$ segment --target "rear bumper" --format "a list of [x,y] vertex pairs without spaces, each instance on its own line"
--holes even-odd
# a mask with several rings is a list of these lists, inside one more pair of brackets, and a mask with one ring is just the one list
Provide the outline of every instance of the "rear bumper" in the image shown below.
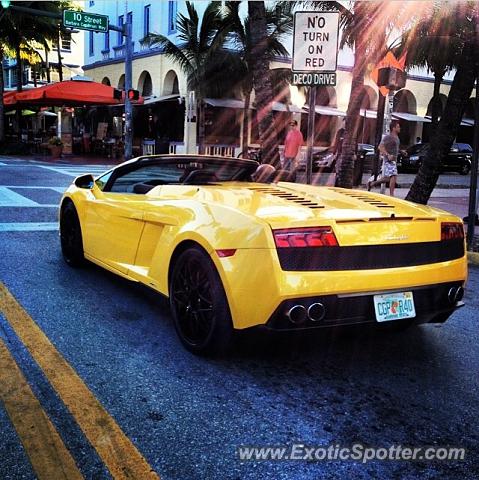
[[[376,323],[373,299],[374,294],[391,292],[382,291],[357,294],[343,295],[324,295],[291,299],[282,302],[264,326],[269,329],[281,331],[322,328],[367,323]],[[430,323],[444,323],[454,311],[464,305],[462,301],[451,298],[450,291],[463,286],[463,282],[449,282],[430,286],[402,289],[413,292],[416,315],[412,320],[413,324]],[[300,321],[292,321],[287,314],[294,306],[300,306],[300,311],[307,314],[297,316],[305,318]],[[315,307],[316,319],[310,318],[307,313],[312,305]],[[318,309],[322,311],[322,315],[318,315]]]

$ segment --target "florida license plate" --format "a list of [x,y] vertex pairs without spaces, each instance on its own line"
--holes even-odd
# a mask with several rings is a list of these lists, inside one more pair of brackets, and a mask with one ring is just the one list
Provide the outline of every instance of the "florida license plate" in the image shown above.
[[413,296],[413,292],[397,292],[388,294],[374,295],[374,303],[376,318],[377,322],[383,322],[409,318],[414,318],[416,315]]

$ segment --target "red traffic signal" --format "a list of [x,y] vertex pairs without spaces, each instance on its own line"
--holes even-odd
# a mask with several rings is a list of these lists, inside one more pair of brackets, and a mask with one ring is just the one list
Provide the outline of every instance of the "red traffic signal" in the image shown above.
[[139,91],[137,90],[132,89],[128,90],[128,98],[131,100],[138,100],[139,98]]

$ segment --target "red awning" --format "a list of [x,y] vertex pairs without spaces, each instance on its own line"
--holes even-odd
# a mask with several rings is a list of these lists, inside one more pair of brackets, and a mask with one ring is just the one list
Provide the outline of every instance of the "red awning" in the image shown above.
[[5,92],[3,96],[4,105],[13,105],[16,103],[15,96],[15,94],[18,92],[12,91],[7,91],[9,92]]
[[[8,92],[4,94],[4,105],[14,105],[18,104],[25,105],[58,106],[108,105],[117,105],[122,103],[122,101],[114,98],[113,93],[115,89],[110,86],[95,82],[70,80],[56,83],[20,92]],[[143,103],[143,99],[142,97],[134,103]]]

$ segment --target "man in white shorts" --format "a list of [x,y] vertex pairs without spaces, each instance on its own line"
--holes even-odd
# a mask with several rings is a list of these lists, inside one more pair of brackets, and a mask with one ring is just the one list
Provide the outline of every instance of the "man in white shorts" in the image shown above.
[[381,178],[380,178],[375,181],[368,181],[368,191],[377,185],[389,182],[390,195],[394,197],[394,192],[398,173],[397,168],[397,158],[399,151],[400,140],[398,136],[400,131],[400,126],[399,121],[393,120],[390,124],[390,134],[384,135],[379,146],[379,150],[383,161],[383,170]]

